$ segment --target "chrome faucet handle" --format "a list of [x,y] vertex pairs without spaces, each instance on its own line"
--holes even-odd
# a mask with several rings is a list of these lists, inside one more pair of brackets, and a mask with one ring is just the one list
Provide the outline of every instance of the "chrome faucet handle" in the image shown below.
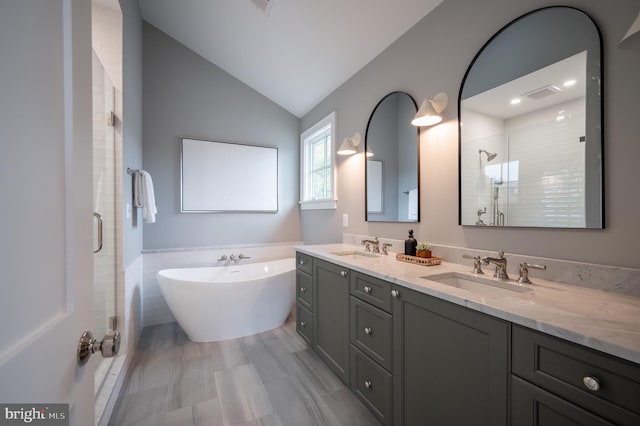
[[216,260],[218,261],[226,261],[228,259],[227,255],[222,255],[221,257]]
[[472,273],[477,274],[484,274],[484,273],[481,268],[482,262],[482,258],[479,256],[472,256],[464,254],[463,253],[463,258],[469,259],[473,259],[474,261]]
[[520,262],[519,276],[516,281],[519,283],[528,283],[528,284],[532,283],[528,276],[528,269],[530,268],[542,270],[547,270],[546,265],[542,265],[530,264],[526,262]]
[[388,255],[388,250],[387,250],[390,246],[391,248],[393,244],[389,243],[383,243],[381,251],[382,255]]
[[370,243],[365,240],[363,240],[361,244],[365,246],[364,251],[367,252],[371,252]]
[[241,259],[251,259],[251,257],[245,255],[241,253],[242,254],[239,254],[238,258]]

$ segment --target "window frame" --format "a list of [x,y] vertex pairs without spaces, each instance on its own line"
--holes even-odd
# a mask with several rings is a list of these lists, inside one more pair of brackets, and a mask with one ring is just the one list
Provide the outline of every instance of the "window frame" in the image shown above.
[[[336,112],[334,111],[300,134],[300,199],[299,203],[302,210],[310,210],[333,209],[337,209],[337,193],[336,195],[337,183],[336,154]],[[306,141],[315,134],[327,126],[330,125],[330,140],[331,148],[330,152],[331,164],[331,174],[332,178],[331,187],[331,193],[329,197],[324,199],[305,199],[305,195],[308,181],[309,172],[307,168],[307,154],[308,150]]]

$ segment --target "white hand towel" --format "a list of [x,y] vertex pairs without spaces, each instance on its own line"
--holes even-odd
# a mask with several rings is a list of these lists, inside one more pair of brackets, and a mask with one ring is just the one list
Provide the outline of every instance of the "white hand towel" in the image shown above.
[[134,207],[139,208],[144,207],[144,196],[143,183],[144,179],[142,174],[137,171],[133,173],[133,201]]
[[418,220],[418,188],[409,190],[408,203],[408,220]]
[[143,208],[142,215],[145,222],[150,223],[154,223],[157,210],[155,203],[154,189],[152,179],[149,173],[143,170],[140,170],[134,174],[134,206],[137,208]]

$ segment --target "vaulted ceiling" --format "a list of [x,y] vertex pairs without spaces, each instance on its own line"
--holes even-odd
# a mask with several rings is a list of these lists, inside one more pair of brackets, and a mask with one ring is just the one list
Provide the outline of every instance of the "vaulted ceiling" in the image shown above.
[[368,63],[444,0],[261,0],[271,4],[268,15],[251,0],[138,0],[143,19],[300,118]]

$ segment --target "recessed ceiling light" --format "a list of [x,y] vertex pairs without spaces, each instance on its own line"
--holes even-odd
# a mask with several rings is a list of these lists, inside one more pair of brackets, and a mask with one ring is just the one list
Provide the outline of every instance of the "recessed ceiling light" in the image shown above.
[[563,87],[570,87],[575,85],[576,84],[576,80],[574,79],[568,79],[570,80],[566,80],[563,84]]
[[519,98],[515,98],[510,101],[511,106],[512,105],[516,105],[520,103],[521,103],[521,99]]

